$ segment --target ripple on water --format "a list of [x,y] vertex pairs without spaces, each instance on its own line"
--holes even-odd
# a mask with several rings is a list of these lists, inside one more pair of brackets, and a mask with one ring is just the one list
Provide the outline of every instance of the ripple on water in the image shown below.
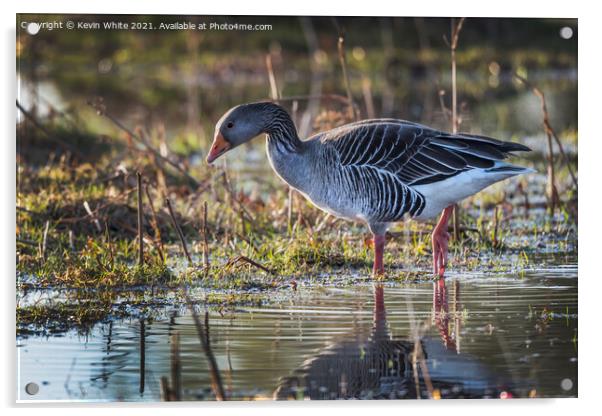
[[[301,286],[298,291],[271,302],[265,307],[242,307],[221,316],[217,311],[210,314],[210,341],[227,395],[231,397],[272,397],[275,391],[282,397],[294,393],[295,397],[332,398],[336,397],[413,398],[416,390],[408,357],[418,327],[432,383],[442,397],[498,397],[509,392],[515,396],[567,397],[577,395],[577,282],[575,264],[561,267],[498,275],[471,273],[451,273],[443,287],[431,282],[408,284],[386,283],[381,291],[370,282],[351,287],[317,288]],[[117,320],[96,325],[86,337],[69,332],[61,336],[29,336],[18,340],[20,400],[159,400],[161,376],[170,376],[170,334],[179,333],[184,400],[200,400],[213,398],[206,357],[200,346],[193,320],[185,308],[178,308],[161,318]],[[40,387],[36,395],[27,395],[24,387],[33,381]],[[325,374],[334,372],[340,376],[336,384]],[[420,393],[428,396],[428,390],[421,377]],[[361,385],[364,390],[355,392],[353,385]]]

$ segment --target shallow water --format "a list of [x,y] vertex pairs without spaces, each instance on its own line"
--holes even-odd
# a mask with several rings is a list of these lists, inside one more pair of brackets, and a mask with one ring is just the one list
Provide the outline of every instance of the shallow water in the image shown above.
[[[409,284],[362,285],[357,287],[314,287],[300,285],[297,291],[274,300],[265,307],[238,308],[222,315],[211,310],[208,317],[210,344],[227,399],[260,398],[415,398],[418,393],[423,397],[572,397],[577,395],[577,268],[574,263],[517,275],[450,274],[446,281]],[[161,399],[160,378],[170,376],[171,334],[179,333],[182,376],[182,400],[214,399],[207,356],[201,346],[192,317],[187,310],[166,319],[116,321],[96,325],[87,337],[70,332],[59,336],[29,336],[18,340],[18,397],[22,400],[109,400],[146,401]],[[427,376],[419,361],[414,371],[412,356],[417,335],[426,358]],[[26,394],[25,387],[28,383],[36,383],[40,391],[34,395]],[[420,380],[415,384],[415,370]]]

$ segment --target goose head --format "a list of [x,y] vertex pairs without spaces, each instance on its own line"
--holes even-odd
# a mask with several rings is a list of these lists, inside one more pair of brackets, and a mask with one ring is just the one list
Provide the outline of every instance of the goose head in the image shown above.
[[249,141],[262,133],[266,132],[267,121],[269,120],[269,116],[268,105],[272,103],[254,103],[250,104],[245,104],[234,107],[227,111],[216,124],[213,143],[206,159],[210,164],[222,155],[240,145]]

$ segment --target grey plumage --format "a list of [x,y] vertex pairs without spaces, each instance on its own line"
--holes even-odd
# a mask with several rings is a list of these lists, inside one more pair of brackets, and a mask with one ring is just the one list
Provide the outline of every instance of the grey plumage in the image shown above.
[[[503,162],[512,151],[529,151],[526,146],[471,134],[449,134],[413,122],[391,119],[367,120],[346,125],[314,136],[304,141],[300,140],[291,118],[283,108],[273,103],[266,102],[241,105],[228,112],[217,125],[216,130],[230,139],[231,148],[240,144],[238,138],[265,132],[267,136],[267,150],[271,165],[281,178],[304,195],[320,208],[337,216],[366,222],[375,234],[382,234],[389,224],[403,219],[405,214],[418,219],[431,217],[446,207],[504,178],[529,171]],[[458,189],[448,180],[460,176]],[[442,197],[440,187],[443,183],[446,195]],[[232,119],[243,126],[232,126]]]

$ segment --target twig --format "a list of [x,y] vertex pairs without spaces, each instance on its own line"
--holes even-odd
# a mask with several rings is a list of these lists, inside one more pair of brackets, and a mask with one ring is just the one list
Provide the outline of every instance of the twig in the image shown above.
[[168,208],[169,213],[173,223],[173,225],[178,235],[181,242],[182,247],[188,260],[189,266],[193,266],[193,262],[187,248],[187,245],[183,234],[174,214],[170,199],[166,197],[165,201]]
[[142,176],[140,172],[136,172],[137,180],[137,213],[138,227],[137,231],[138,235],[139,250],[138,257],[138,265],[143,267],[144,263],[144,251],[143,228],[143,212],[142,189]]
[[110,114],[106,112],[106,108],[101,104],[88,101],[88,104],[97,111],[97,114],[105,117],[109,120],[116,126],[128,134],[133,139],[144,146],[149,151],[158,159],[167,163],[179,172],[198,188],[199,184],[198,181],[187,173],[179,164],[174,162],[168,158],[163,156],[160,152],[153,148],[151,145],[138,135],[133,132],[124,125],[117,119]]

